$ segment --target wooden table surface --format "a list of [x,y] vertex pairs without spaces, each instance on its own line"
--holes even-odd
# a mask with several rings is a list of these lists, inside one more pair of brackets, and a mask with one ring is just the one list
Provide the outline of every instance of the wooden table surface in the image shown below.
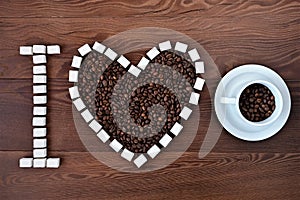
[[[76,0],[49,1],[1,0],[0,5],[0,128],[0,200],[35,199],[229,199],[283,199],[288,200],[299,199],[300,195],[300,78],[300,1],[280,0],[259,1],[255,0],[212,0],[200,1],[192,0],[176,1],[168,0],[136,1],[115,0],[105,1],[82,1]],[[67,88],[71,86],[67,79],[72,56],[82,44],[101,41],[120,32],[134,28],[150,26],[168,28],[184,33],[203,45],[213,59],[223,75],[236,66],[248,63],[258,63],[268,66],[280,74],[288,85],[292,100],[292,109],[287,123],[279,133],[266,141],[256,142],[246,142],[236,139],[224,130],[218,142],[210,154],[203,159],[198,159],[198,152],[208,127],[209,120],[201,121],[197,136],[190,147],[181,157],[168,167],[152,172],[135,174],[119,172],[108,167],[97,160],[85,149],[75,129],[72,116],[71,103]],[[59,169],[19,169],[18,158],[32,156],[32,62],[30,56],[19,56],[19,45],[60,44],[62,48],[62,54],[49,58],[48,67],[48,98],[49,156],[57,156],[63,159]],[[205,90],[201,97],[201,114],[211,116],[211,97]]]

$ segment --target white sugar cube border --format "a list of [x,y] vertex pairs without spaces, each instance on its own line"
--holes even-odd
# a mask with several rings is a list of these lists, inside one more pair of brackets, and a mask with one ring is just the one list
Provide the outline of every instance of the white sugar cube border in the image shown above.
[[[79,70],[84,56],[87,56],[92,50],[104,55],[112,61],[117,61],[123,68],[127,68],[129,73],[130,73],[136,77],[138,77],[141,72],[146,69],[147,65],[157,56],[163,51],[172,50],[176,53],[176,51],[187,55],[191,60],[195,69],[196,74],[203,74],[205,70],[204,62],[200,60],[200,56],[197,49],[188,49],[188,45],[179,41],[175,43],[173,48],[170,41],[165,41],[158,44],[158,48],[154,47],[146,53],[146,57],[142,57],[137,66],[132,65],[130,61],[123,55],[119,55],[112,49],[96,41],[92,48],[86,43],[77,50],[82,55],[80,56],[74,55],[71,66],[72,67],[69,71],[69,82],[74,83],[78,82],[78,70]],[[161,151],[161,147],[154,145],[145,153],[139,154],[131,152],[115,139],[110,140],[111,136],[104,130],[102,125],[97,122],[92,115],[86,108],[86,106],[81,99],[78,91],[78,87],[76,86],[69,88],[70,97],[76,109],[80,112],[84,120],[88,123],[90,128],[95,132],[98,138],[105,144],[109,140],[109,145],[115,152],[119,152],[121,157],[130,162],[133,161],[137,168],[141,167],[148,161],[147,157],[154,159]],[[183,127],[180,123],[176,122],[170,130],[170,133],[166,133],[160,140],[158,144],[164,148],[166,148],[173,138],[179,135],[183,128]],[[197,77],[193,87],[196,91],[192,92],[190,97],[189,104],[194,105],[198,105],[200,94],[198,91],[202,91],[205,81],[204,79]],[[185,120],[187,120],[193,111],[185,106],[181,111],[180,117]],[[28,52],[24,51],[26,53],[30,53],[30,49],[27,49]]]
[[[32,124],[33,128],[33,157],[29,158],[23,158],[19,159],[19,168],[59,168],[60,164],[60,158],[47,158],[47,138],[46,140],[47,133],[47,122],[46,118],[47,112],[47,73],[46,68],[47,58],[45,54],[60,54],[60,45],[40,45],[26,46],[20,46],[20,55],[31,55],[32,57],[33,64],[43,64],[41,65],[34,65],[33,68],[33,105],[34,103],[33,112]],[[74,91],[74,96],[77,96],[76,91]],[[44,94],[42,95],[35,95],[37,94]]]

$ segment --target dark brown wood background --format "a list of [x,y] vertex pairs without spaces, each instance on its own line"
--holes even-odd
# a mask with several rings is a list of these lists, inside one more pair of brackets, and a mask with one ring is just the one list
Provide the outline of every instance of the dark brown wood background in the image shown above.
[[[85,1],[78,0],[52,1],[0,0],[0,163],[0,200],[35,199],[232,199],[299,199],[300,195],[300,81],[300,4],[298,0],[272,0],[266,1],[226,0],[142,1],[135,0]],[[125,30],[145,26],[154,26],[174,29],[191,37],[203,45],[218,66],[222,75],[238,65],[248,63],[258,63],[268,66],[278,72],[285,80],[290,90],[292,99],[292,110],[287,124],[277,135],[265,141],[252,143],[239,140],[233,137],[224,130],[218,142],[211,153],[203,159],[198,159],[198,152],[210,121],[204,117],[210,115],[211,98],[205,89],[200,106],[202,119],[197,136],[187,152],[174,163],[167,167],[153,172],[138,174],[122,173],[111,169],[93,158],[82,144],[75,129],[71,112],[71,103],[67,88],[71,86],[67,80],[68,72],[72,56],[82,44],[100,41]],[[19,169],[18,164],[19,158],[32,155],[32,57],[19,55],[19,46],[35,44],[61,44],[63,54],[49,57],[48,67],[49,81],[48,125],[49,129],[49,156],[58,156],[63,159],[61,167],[55,170],[43,169]]]

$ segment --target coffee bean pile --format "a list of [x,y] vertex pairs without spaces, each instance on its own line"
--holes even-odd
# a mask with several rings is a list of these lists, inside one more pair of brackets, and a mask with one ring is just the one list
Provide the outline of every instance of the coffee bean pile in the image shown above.
[[[143,127],[146,125],[150,124],[151,119],[149,118],[149,114],[147,109],[155,104],[159,104],[163,106],[166,111],[167,109],[167,122],[175,122],[180,119],[179,115],[181,110],[181,106],[176,97],[169,89],[158,84],[150,83],[151,84],[144,85],[136,90],[134,92],[131,97],[130,106],[129,105],[130,114],[135,123]],[[157,123],[163,122],[163,118],[154,116],[153,118],[158,120],[156,122],[158,127],[160,125]],[[168,124],[166,128],[171,128],[172,124]]]
[[[129,91],[130,84],[121,85],[117,85],[118,81],[127,73],[127,70],[115,61],[108,65],[109,60],[104,56],[93,51],[83,60],[79,76],[78,86],[80,94],[84,102],[97,121],[101,124],[106,132],[112,137],[111,140],[116,139],[127,149],[136,153],[143,153],[147,152],[149,148],[155,144],[159,146],[159,141],[172,127],[176,122],[180,122],[179,114],[182,108],[177,96],[167,88],[154,82],[136,88],[133,93],[129,95],[125,92]],[[147,67],[156,63],[167,65],[184,76],[192,86],[194,84],[196,75],[193,67],[188,59],[170,52],[166,51],[157,56]],[[124,91],[122,95],[113,98],[118,98],[120,104],[124,104],[129,103],[129,113],[131,120],[137,125],[130,128],[128,119],[123,119],[122,127],[128,127],[125,132],[117,126],[117,122],[112,113],[112,109],[120,113],[125,112],[113,106],[111,101],[113,92],[117,90]],[[170,77],[158,72],[151,72],[143,77],[143,80],[155,77],[169,81]],[[166,113],[166,118],[162,117],[162,113],[149,113],[149,108],[155,105],[161,105]],[[191,90],[188,89],[188,85],[180,85],[179,91],[185,90],[184,102],[188,102]],[[163,127],[157,132],[147,132],[146,128],[150,123],[158,127]],[[127,80],[137,85],[135,78]],[[173,79],[176,80],[176,75],[174,72]],[[99,77],[94,77],[98,74],[103,74]],[[126,96],[130,100],[126,103]],[[98,80],[96,85],[94,80]],[[182,104],[183,107],[188,104]]]
[[[82,99],[85,104],[92,115],[95,117],[95,92],[97,88],[97,84],[95,84],[102,80],[100,80],[98,74],[101,74],[110,66],[108,65],[109,59],[95,51],[92,51],[86,56],[82,62],[81,68],[79,71],[78,80],[78,84],[77,82],[79,92]],[[126,71],[123,72],[126,73]]]
[[272,93],[267,87],[262,84],[253,84],[249,86],[243,91],[239,100],[239,108],[243,116],[248,120],[254,122],[259,122],[264,120],[271,116],[275,109],[276,108],[275,103],[275,98]]
[[[118,127],[117,132],[109,132],[129,150],[140,153],[145,152],[153,145],[158,143],[162,136],[170,130],[174,123],[180,119],[179,114],[181,110],[181,106],[176,97],[169,89],[160,85],[154,83],[150,83],[137,88],[130,97],[129,104],[129,118],[124,117],[120,120],[118,125],[123,128],[122,130]],[[149,109],[156,104],[160,104],[163,108],[153,113],[149,113]],[[121,106],[112,104],[110,105],[121,117],[124,110],[117,109]],[[121,92],[118,97],[112,97],[119,99],[119,104],[127,104],[127,99],[121,96]],[[162,127],[162,128],[153,132],[152,130],[147,127],[151,123],[152,127]],[[129,89],[127,84],[124,88],[117,88],[125,91]],[[130,125],[131,119],[137,125]],[[162,112],[164,109],[166,112],[166,119]],[[123,132],[125,127],[126,132]],[[116,119],[114,119],[115,124]]]
[[186,56],[186,54],[183,54],[179,52],[176,52],[176,54],[172,52],[166,51],[164,51],[152,60],[153,63],[157,63],[165,65],[170,66],[175,70],[177,71],[186,78],[187,81],[193,86],[195,82],[196,78],[196,76],[200,77],[200,75],[196,75],[194,67],[191,64],[192,62],[189,57]]

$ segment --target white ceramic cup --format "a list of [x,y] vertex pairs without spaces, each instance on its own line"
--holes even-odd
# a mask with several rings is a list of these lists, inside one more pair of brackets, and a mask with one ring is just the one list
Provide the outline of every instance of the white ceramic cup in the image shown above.
[[[226,104],[229,106],[233,106],[235,107],[235,111],[239,116],[239,117],[243,119],[247,124],[255,126],[265,126],[270,124],[276,120],[280,115],[282,111],[283,105],[283,99],[281,94],[277,87],[275,86],[271,83],[267,81],[261,80],[257,80],[249,82],[243,84],[240,89],[234,97],[221,97],[220,101],[222,102],[220,103]],[[262,121],[258,122],[254,122],[250,121],[243,116],[239,108],[239,100],[242,93],[248,86],[249,86],[253,84],[261,84],[266,86],[272,93],[275,98],[275,109],[271,115],[269,117]]]

